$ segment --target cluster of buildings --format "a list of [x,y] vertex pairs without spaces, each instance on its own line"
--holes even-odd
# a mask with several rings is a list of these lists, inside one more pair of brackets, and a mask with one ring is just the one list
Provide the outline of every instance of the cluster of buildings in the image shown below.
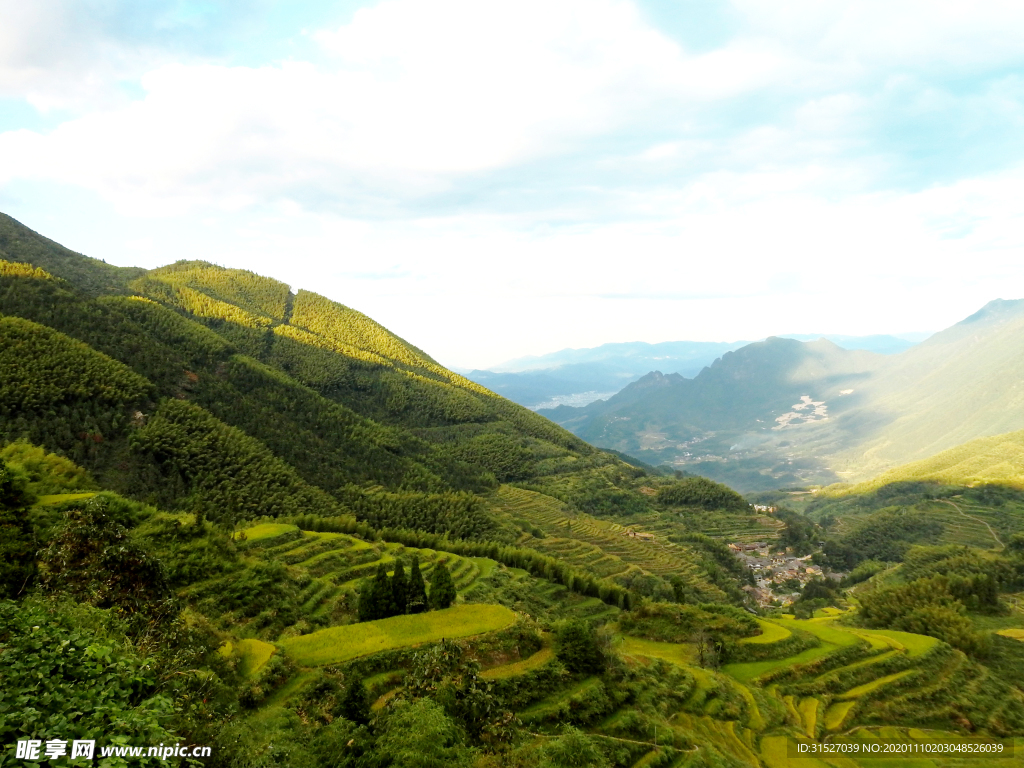
[[798,583],[800,588],[813,578],[820,578],[824,576],[822,568],[810,562],[812,556],[797,557],[782,553],[770,553],[768,542],[755,542],[751,543],[729,543],[729,548],[754,574],[757,586],[748,586],[743,589],[757,602],[759,607],[767,607],[773,605],[788,605],[799,597],[799,592],[793,591],[794,583]]

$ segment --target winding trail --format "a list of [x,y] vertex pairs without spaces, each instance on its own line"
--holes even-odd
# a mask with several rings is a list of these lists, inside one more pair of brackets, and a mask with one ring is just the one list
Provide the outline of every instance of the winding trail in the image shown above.
[[990,525],[985,521],[977,517],[964,513],[963,511],[958,505],[951,501],[943,499],[941,501],[955,508],[961,516],[973,520],[982,524],[986,527],[998,545],[1000,550],[1005,549],[1005,545],[999,538]]

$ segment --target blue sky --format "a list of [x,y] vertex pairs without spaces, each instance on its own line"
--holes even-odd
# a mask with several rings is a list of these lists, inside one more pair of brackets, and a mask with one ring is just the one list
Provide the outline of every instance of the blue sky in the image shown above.
[[963,318],[991,299],[1024,296],[1024,6],[1018,2],[711,0],[385,0],[381,2],[130,2],[119,0],[0,0],[0,210],[74,249],[115,263],[154,266],[189,257],[253,269],[357,307],[452,366],[482,367],[518,356],[615,341],[726,340],[796,332],[860,334],[936,330]]

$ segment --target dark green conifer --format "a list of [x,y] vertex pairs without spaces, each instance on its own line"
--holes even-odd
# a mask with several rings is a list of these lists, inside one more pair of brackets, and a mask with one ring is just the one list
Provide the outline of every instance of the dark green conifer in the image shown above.
[[447,566],[442,562],[438,562],[431,575],[431,588],[429,596],[429,604],[432,609],[443,609],[451,606],[456,597],[456,589]]
[[372,586],[371,598],[376,618],[386,618],[395,615],[394,604],[390,580],[386,567],[382,562],[378,567]]
[[374,580],[369,578],[364,578],[360,583],[358,594],[358,603],[357,608],[359,621],[371,621],[379,618],[374,601],[373,591],[374,587]]
[[397,560],[391,580],[392,598],[395,615],[402,615],[407,612],[408,594],[408,584],[404,571],[404,567],[401,560]]
[[341,702],[341,715],[349,721],[363,725],[367,725],[370,720],[371,711],[366,689],[363,680],[358,678],[354,674],[349,676]]
[[426,611],[428,608],[428,601],[426,587],[420,568],[418,555],[413,555],[410,573],[407,586],[407,611],[412,614]]

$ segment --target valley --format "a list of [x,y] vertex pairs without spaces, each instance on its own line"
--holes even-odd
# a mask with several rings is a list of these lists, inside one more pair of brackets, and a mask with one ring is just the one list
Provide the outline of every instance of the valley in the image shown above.
[[[1017,765],[1024,737],[1024,465],[1020,431],[980,436],[973,432],[1015,426],[1011,392],[980,390],[966,368],[988,362],[989,381],[1008,379],[1017,358],[992,356],[986,347],[1009,348],[1023,310],[1005,301],[921,344],[890,355],[777,337],[723,352],[693,377],[649,372],[606,401],[537,414],[441,364],[356,309],[251,272],[190,260],[151,270],[117,268],[70,251],[6,217],[0,217],[0,719],[6,766],[18,739],[62,737],[210,745],[210,768],[443,765],[464,768],[646,768],[873,766],[875,745],[918,750],[917,766],[963,765],[936,745],[983,744],[1004,750],[989,766]],[[933,417],[953,400],[936,381],[963,380],[959,427]],[[797,757],[800,745],[845,745],[843,756]]]

